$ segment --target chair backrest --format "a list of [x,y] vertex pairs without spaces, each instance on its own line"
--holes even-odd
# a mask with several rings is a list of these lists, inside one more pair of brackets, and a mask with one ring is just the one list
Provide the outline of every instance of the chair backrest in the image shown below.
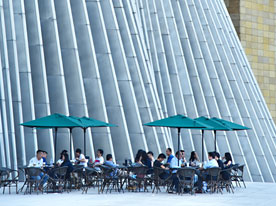
[[237,168],[237,171],[239,176],[243,176],[244,169],[245,165],[243,163],[241,166],[240,164]]
[[66,175],[68,167],[66,166],[62,166],[64,167],[58,167],[53,169],[53,174],[56,176],[60,177],[64,177]]
[[73,168],[75,170],[82,168],[84,168],[84,166],[82,165],[76,164],[78,165],[74,165]]
[[8,170],[6,169],[8,168],[0,168],[0,185],[2,181],[3,182],[4,182],[9,179],[10,174]]
[[86,167],[85,170],[85,174],[87,175],[91,175],[95,173],[97,171],[93,168]]
[[134,174],[139,178],[143,178],[147,173],[147,172],[149,169],[148,167],[144,166],[140,166],[138,167],[128,167],[128,170]]
[[214,168],[210,168],[206,169],[207,176],[208,174],[211,178],[211,180],[218,180],[220,175],[221,168],[219,167],[212,167]]
[[185,180],[186,179],[192,180],[192,182],[196,171],[196,170],[192,168],[182,168],[178,170],[177,171],[177,175]]
[[28,167],[26,168],[25,169],[25,174],[29,176],[27,177],[38,176],[41,174],[42,170],[40,168],[32,167]]
[[165,171],[166,173],[166,170],[160,167],[153,167],[153,173],[154,179],[158,180],[160,177],[160,175],[164,173]]
[[112,175],[110,174],[112,174],[114,170],[115,169],[105,165],[100,165],[99,167],[101,170],[104,177],[111,177]]

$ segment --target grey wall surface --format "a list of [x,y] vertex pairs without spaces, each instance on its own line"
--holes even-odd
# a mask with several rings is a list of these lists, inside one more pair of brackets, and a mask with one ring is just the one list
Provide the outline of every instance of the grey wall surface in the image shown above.
[[[54,157],[54,136],[52,130],[36,130],[19,126],[22,122],[31,120],[57,112],[67,115],[88,116],[118,125],[113,128],[92,128],[87,131],[87,155],[94,159],[96,150],[101,147],[106,154],[111,153],[119,164],[126,159],[133,159],[138,149],[151,150],[156,156],[168,147],[172,147],[175,152],[177,131],[173,129],[143,127],[145,123],[172,115],[181,114],[194,118],[201,116],[222,118],[248,126],[252,130],[235,132],[218,132],[217,145],[219,153],[231,152],[235,163],[246,164],[245,177],[246,181],[276,182],[276,128],[231,21],[223,0],[4,0],[0,0],[0,63],[1,67],[0,78],[0,166],[16,168],[27,164],[38,148],[48,151],[48,161]],[[181,148],[185,149],[187,157],[195,149],[201,157],[201,131],[181,130]],[[63,129],[58,132],[57,153],[64,149],[69,150],[69,129]],[[72,150],[79,148],[83,149],[83,134],[81,129],[73,129],[73,141]],[[208,151],[214,151],[214,139],[212,131],[207,131],[205,137],[206,156]]]

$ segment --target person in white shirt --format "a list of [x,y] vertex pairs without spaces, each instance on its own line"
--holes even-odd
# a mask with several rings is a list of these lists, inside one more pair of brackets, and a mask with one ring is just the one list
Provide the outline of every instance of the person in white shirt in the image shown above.
[[182,156],[182,160],[183,164],[187,164],[185,163],[187,162],[185,156],[185,151],[184,150],[180,150]]
[[154,161],[155,161],[153,152],[152,151],[148,151],[150,152],[147,152],[148,158],[150,159],[151,163],[151,167],[153,167]]
[[[219,167],[217,162],[215,158],[215,153],[211,152],[209,152],[208,155],[209,162],[208,160],[207,163],[203,165],[204,166],[198,169],[201,170],[202,170],[210,168]],[[207,174],[206,172],[201,172],[203,173],[197,172],[198,178],[198,183],[197,181],[198,189],[197,193],[202,193],[202,186],[203,186],[202,184],[203,180],[208,180],[210,178]]]
[[77,148],[79,149],[76,149],[75,156],[75,164],[84,165],[82,166],[87,167],[87,162],[89,161],[85,158],[84,154],[81,154],[81,149]]
[[97,152],[97,158],[96,158],[94,163],[93,166],[93,167],[97,167],[103,164],[104,164],[104,160],[103,155],[104,153],[102,149],[98,149]]
[[36,156],[30,159],[28,167],[33,167],[42,168],[43,166],[43,157],[42,159],[43,154],[42,150],[37,150],[36,155]]
[[[44,168],[43,167],[43,151],[41,150],[37,150],[36,155],[36,156],[31,159],[30,159],[28,167]],[[39,176],[33,176],[30,178],[40,180],[42,179],[41,184],[40,182],[39,189],[41,190],[43,186],[47,181],[49,177],[47,176],[49,175],[44,175],[44,171],[43,173],[42,170]]]
[[[184,166],[183,157],[181,151],[177,151],[175,155],[171,160],[170,164],[170,168],[181,168],[181,166]],[[172,178],[173,182],[172,183],[172,187],[175,188],[175,189],[178,194],[179,187],[178,189],[179,182],[178,178],[176,174],[177,173],[177,169],[176,169],[172,171],[173,175],[172,173]],[[170,193],[173,191],[169,191]]]

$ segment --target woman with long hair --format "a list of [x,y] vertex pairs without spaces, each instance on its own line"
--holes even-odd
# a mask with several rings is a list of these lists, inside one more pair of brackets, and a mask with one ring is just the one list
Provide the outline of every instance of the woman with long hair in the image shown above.
[[195,151],[192,151],[191,154],[189,161],[190,165],[193,166],[197,166],[200,161],[198,155]]
[[61,167],[65,166],[69,167],[67,169],[66,175],[66,179],[69,179],[70,178],[70,174],[73,170],[73,167],[71,161],[70,163],[69,155],[66,153],[65,153],[61,155],[63,157],[61,157],[63,161],[63,164],[62,162]]
[[232,157],[230,153],[228,152],[226,152],[223,159],[225,159],[225,162],[224,163],[225,167],[229,167],[228,168],[232,166]]

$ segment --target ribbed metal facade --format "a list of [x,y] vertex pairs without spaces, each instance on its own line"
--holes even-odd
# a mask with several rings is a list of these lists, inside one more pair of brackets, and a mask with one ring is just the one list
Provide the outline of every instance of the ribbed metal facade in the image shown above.
[[[123,162],[125,158],[132,159],[138,149],[151,150],[156,155],[169,147],[175,148],[177,131],[173,129],[142,127],[144,123],[180,113],[193,118],[200,116],[224,118],[252,128],[252,130],[236,132],[218,132],[217,147],[221,153],[230,151],[236,163],[246,163],[245,179],[249,181],[259,181],[274,182],[276,178],[276,167],[275,126],[226,9],[223,0],[0,0],[0,49],[1,53],[0,92],[0,165],[15,168],[28,162],[38,148],[49,151],[49,159],[54,156],[53,134],[51,130],[36,130],[19,126],[20,123],[58,112],[67,115],[88,116],[120,126],[115,128],[90,128],[87,133],[87,155],[93,158],[98,147],[108,153],[112,153],[118,162]],[[196,150],[201,156],[201,132],[196,130],[182,130],[181,139],[181,147],[185,149],[187,157],[192,150]],[[69,129],[61,129],[58,133],[57,152],[69,148]],[[73,129],[73,148],[83,148],[83,133],[81,129]],[[214,151],[214,138],[212,132],[205,132],[205,146],[207,151]]]

